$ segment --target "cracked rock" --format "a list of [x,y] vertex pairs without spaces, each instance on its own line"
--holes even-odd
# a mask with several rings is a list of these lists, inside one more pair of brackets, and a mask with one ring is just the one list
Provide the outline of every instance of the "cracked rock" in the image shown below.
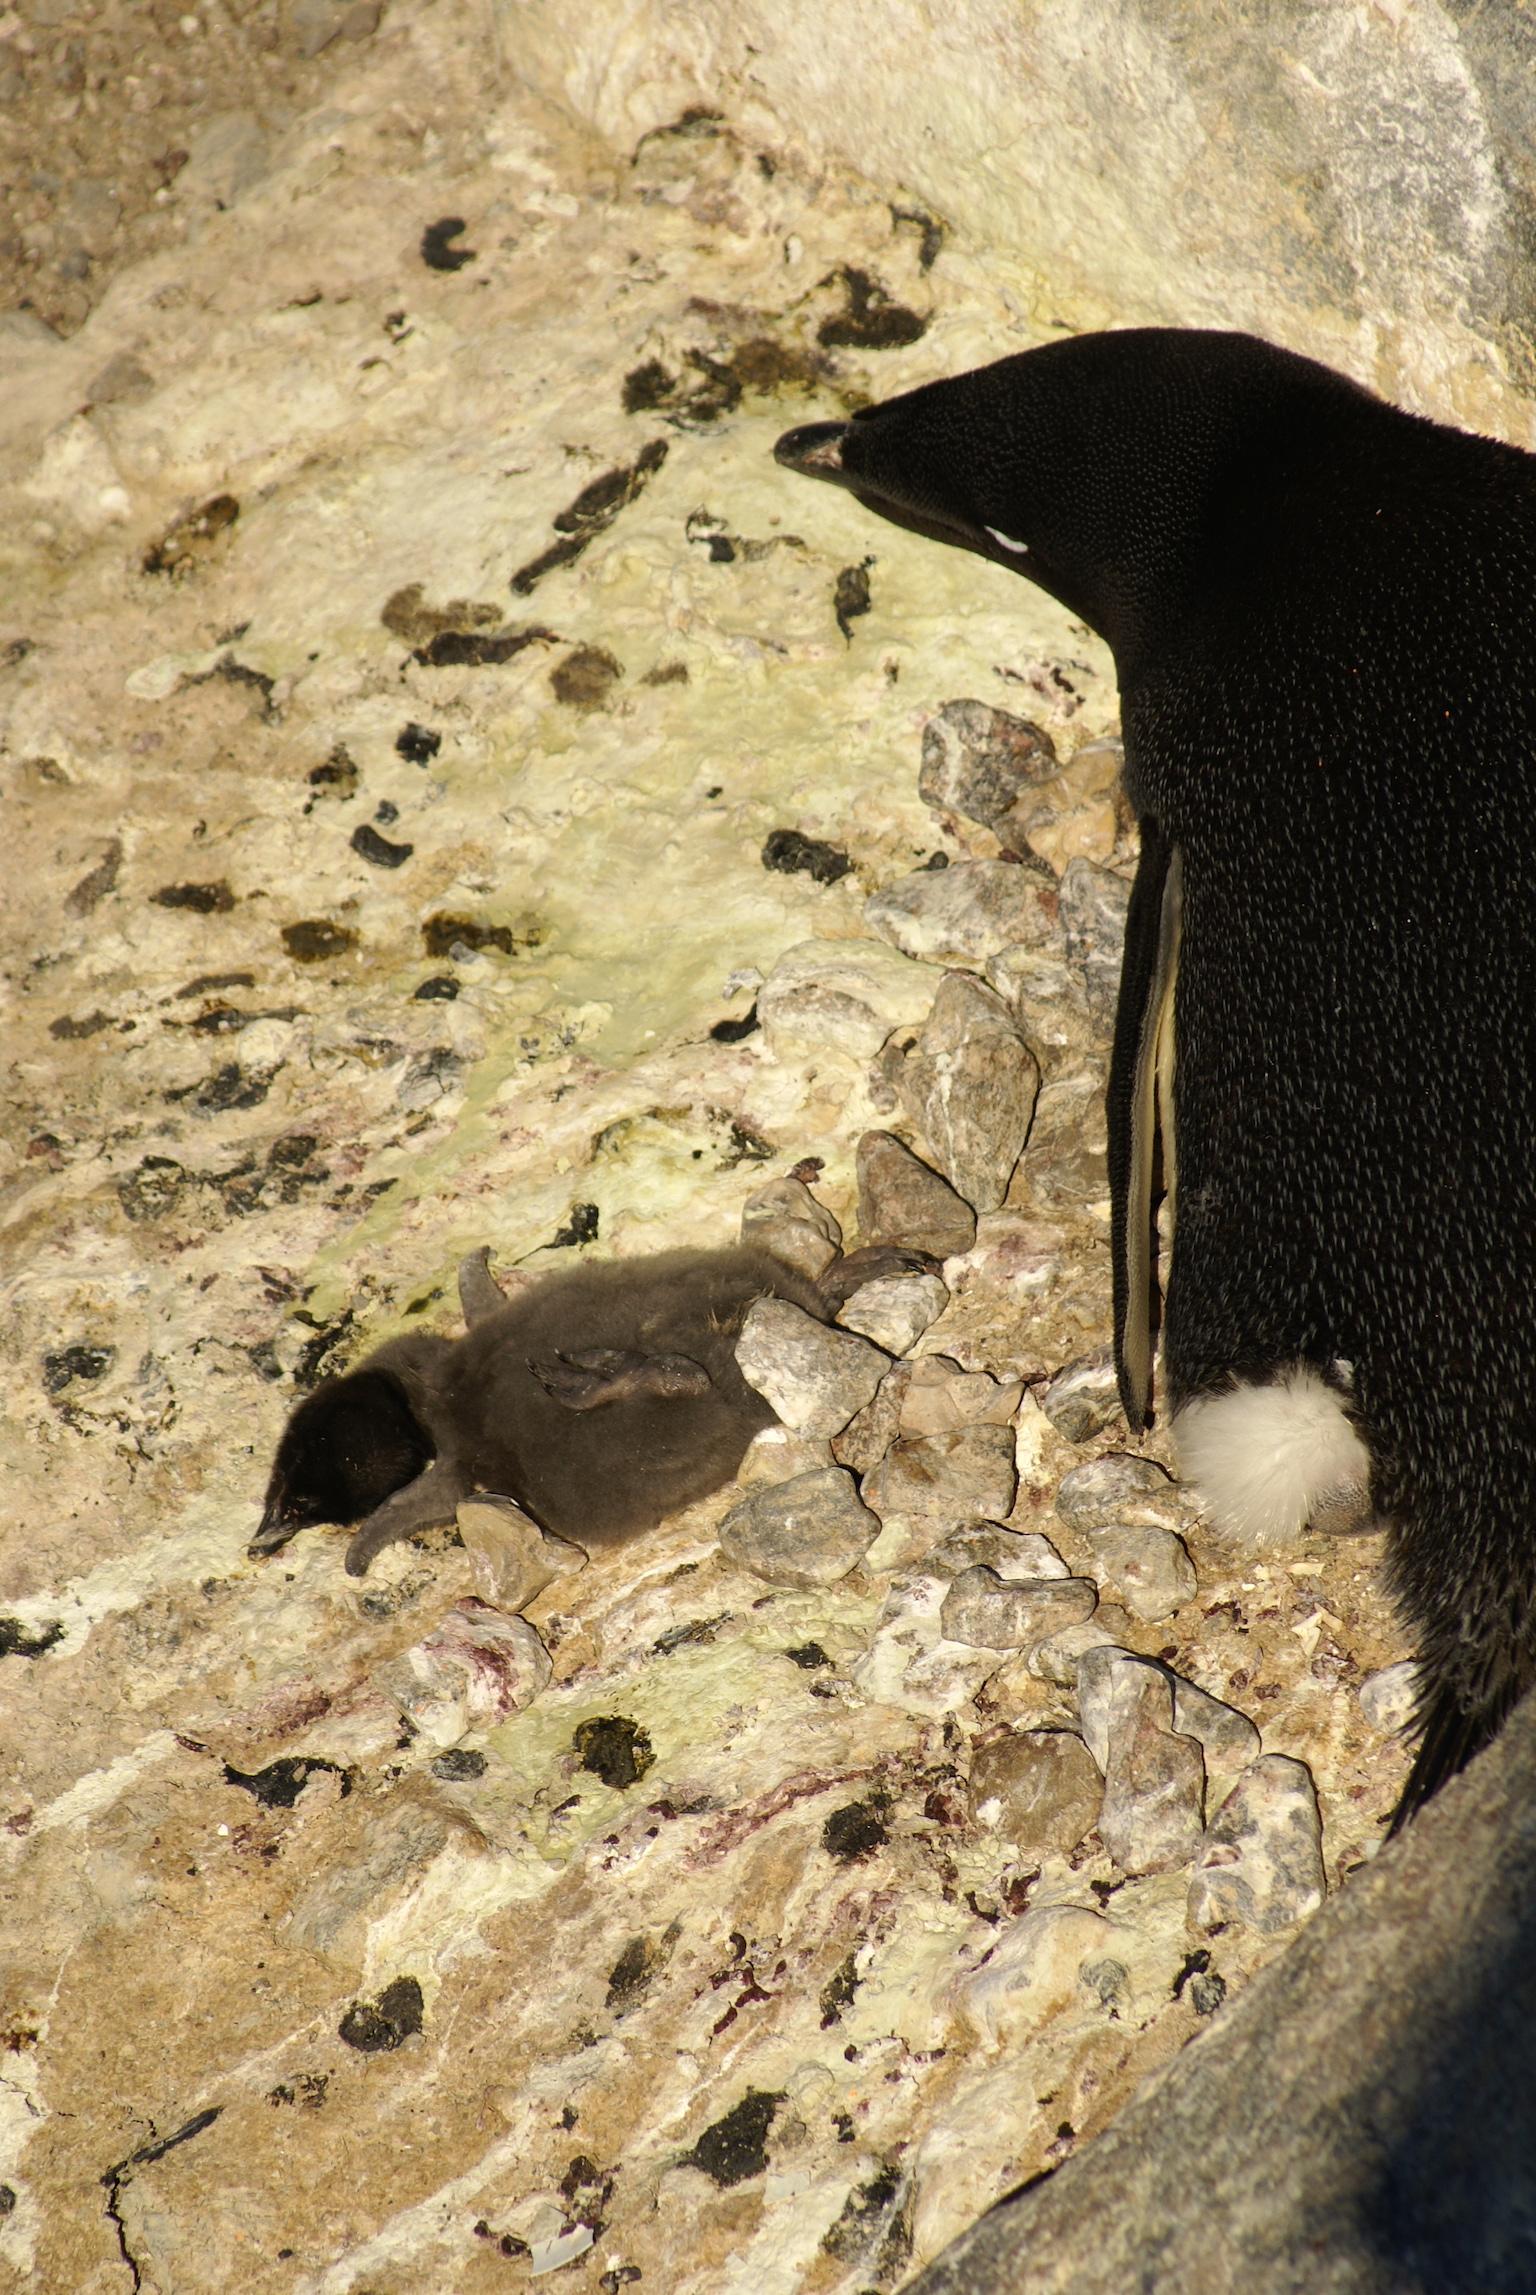
[[745,1378],[769,1403],[784,1424],[799,1433],[823,1436],[837,1434],[871,1401],[890,1366],[889,1358],[865,1340],[823,1324],[793,1304],[779,1299],[759,1299],[749,1308],[735,1355]]
[[857,1147],[858,1220],[861,1243],[892,1242],[927,1251],[940,1260],[970,1251],[976,1239],[976,1213],[943,1178],[890,1132],[874,1130],[863,1133]]
[[1149,1666],[1123,1673],[1108,1738],[1104,1793],[1098,1828],[1107,1852],[1124,1873],[1134,1876],[1175,1870],[1189,1862],[1200,1848],[1203,1828],[1204,1762],[1198,1742],[1173,1730],[1172,1685],[1157,1669]]
[[1326,1889],[1319,1810],[1311,1773],[1304,1763],[1286,1756],[1266,1755],[1250,1764],[1214,1815],[1201,1846],[1198,1868],[1190,1888],[1189,1915],[1192,1926],[1207,1930],[1234,1920],[1265,1934],[1274,1934],[1306,1917],[1322,1903]]
[[881,1278],[861,1286],[844,1304],[838,1320],[845,1327],[871,1340],[892,1356],[904,1355],[945,1310],[950,1294],[941,1277],[935,1274],[915,1273]]
[[1065,1730],[1013,1730],[982,1745],[973,1756],[969,1785],[971,1808],[978,1822],[1028,1855],[1070,1854],[1097,1820],[1104,1789],[1100,1773],[1080,1736]]
[[981,963],[1003,948],[1018,945],[1034,948],[1060,946],[1056,892],[1043,878],[1009,860],[971,860],[940,869],[916,871],[869,897],[864,906],[865,925],[910,958],[942,963]]
[[1114,1452],[1071,1469],[1060,1484],[1055,1502],[1057,1514],[1074,1531],[1087,1534],[1120,1521],[1135,1506],[1173,1495],[1174,1485],[1164,1469],[1154,1461]]
[[1009,1582],[983,1563],[963,1571],[952,1583],[941,1607],[944,1636],[976,1647],[1027,1651],[1066,1626],[1085,1621],[1097,1606],[1097,1591],[1090,1581],[1071,1577]]
[[862,1061],[871,1060],[894,1029],[916,1023],[929,1007],[936,983],[933,971],[876,942],[810,940],[785,950],[759,992],[758,1009],[762,1029],[775,1051],[783,1041],[831,1045]]
[[1001,1206],[1029,1133],[1039,1089],[1039,1067],[999,997],[970,974],[949,973],[940,986],[929,1017],[891,1073],[896,1091],[946,1179],[977,1212],[989,1212]]
[[1041,1408],[1055,1429],[1069,1442],[1088,1442],[1110,1425],[1121,1409],[1113,1359],[1105,1352],[1066,1366],[1052,1378],[1038,1396]]
[[1196,1593],[1197,1581],[1193,1564],[1183,1542],[1171,1531],[1152,1526],[1113,1524],[1091,1533],[1094,1574],[1099,1583],[1117,1592],[1133,1615],[1145,1622],[1154,1622],[1167,1616]]
[[1008,1427],[974,1425],[924,1438],[902,1437],[863,1482],[863,1498],[881,1518],[882,1534],[869,1559],[875,1568],[904,1568],[967,1523],[1004,1517],[1011,1511],[1017,1487],[1014,1436]]
[[881,1463],[899,1435],[902,1406],[912,1373],[912,1364],[900,1361],[890,1368],[871,1402],[858,1412],[839,1433],[830,1439],[832,1458],[861,1476],[869,1473]]
[[831,1585],[845,1576],[861,1559],[879,1532],[878,1518],[861,1503],[851,1475],[834,1465],[766,1487],[732,1510],[720,1527],[720,1545],[727,1557],[770,1583],[805,1588]]
[[1039,726],[976,699],[955,699],[944,704],[929,721],[922,735],[919,794],[934,811],[956,813],[991,828],[1008,850],[1022,850],[1023,831],[1010,831],[1010,821],[1024,794],[1060,772],[1052,738]]
[[815,1282],[837,1258],[842,1242],[842,1230],[834,1215],[798,1180],[786,1177],[765,1184],[748,1197],[742,1209],[740,1233],[743,1244],[765,1248],[784,1264]]

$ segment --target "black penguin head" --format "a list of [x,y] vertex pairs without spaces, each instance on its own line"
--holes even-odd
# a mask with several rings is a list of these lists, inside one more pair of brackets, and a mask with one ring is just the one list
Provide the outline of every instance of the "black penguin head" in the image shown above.
[[294,1408],[280,1439],[268,1487],[262,1519],[249,1548],[254,1554],[276,1552],[300,1529],[322,1523],[349,1526],[363,1519],[398,1489],[415,1479],[432,1461],[436,1448],[415,1414],[402,1383],[387,1370],[369,1367],[324,1382]]
[[1213,520],[1234,477],[1302,452],[1323,408],[1336,422],[1339,404],[1380,405],[1333,371],[1246,335],[1179,329],[1144,329],[1069,338],[921,388],[857,413],[849,422],[806,425],[780,437],[774,455],[784,465],[841,486],[890,521],[974,552],[1034,580],[1100,633],[1115,650],[1122,674],[1162,634],[1189,584],[1204,571]]

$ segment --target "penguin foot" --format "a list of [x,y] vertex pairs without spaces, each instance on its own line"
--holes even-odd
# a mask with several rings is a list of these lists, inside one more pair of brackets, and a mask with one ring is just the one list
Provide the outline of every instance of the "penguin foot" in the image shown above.
[[859,1287],[872,1282],[906,1274],[939,1272],[941,1261],[920,1249],[877,1243],[859,1248],[835,1260],[820,1278],[817,1287],[829,1313],[835,1316]]
[[1182,1406],[1173,1419],[1172,1432],[1183,1478],[1197,1489],[1221,1532],[1253,1545],[1281,1544],[1297,1537],[1311,1524],[1321,1535],[1356,1535],[1377,1527],[1369,1498],[1370,1456],[1338,1392],[1309,1364],[1298,1362],[1264,1385],[1240,1384],[1223,1393],[1200,1395]]
[[648,1355],[630,1350],[600,1348],[528,1360],[529,1369],[551,1398],[570,1410],[583,1412],[616,1402],[646,1398],[683,1399],[707,1393],[711,1383],[707,1368],[690,1357],[679,1355]]

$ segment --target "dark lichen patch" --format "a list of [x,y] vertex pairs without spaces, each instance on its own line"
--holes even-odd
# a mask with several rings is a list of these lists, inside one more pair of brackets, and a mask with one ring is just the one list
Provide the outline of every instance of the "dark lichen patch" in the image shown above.
[[821,284],[839,283],[844,295],[844,308],[823,321],[817,331],[817,341],[825,348],[887,349],[913,344],[926,333],[929,320],[894,300],[879,281],[858,267],[842,266]]
[[828,1654],[818,1642],[813,1641],[785,1650],[784,1655],[800,1669],[808,1671],[830,1668],[832,1661]]
[[249,989],[255,986],[255,974],[242,970],[199,975],[175,992],[176,1001],[185,1001],[200,995],[232,989]]
[[660,1937],[635,1936],[627,1942],[609,1974],[605,2003],[606,2008],[617,2016],[624,2016],[637,2005],[668,1960],[681,1929],[674,1921]]
[[731,1119],[729,1129],[729,1139],[719,1163],[719,1169],[733,1169],[745,1162],[764,1162],[772,1160],[776,1150],[773,1144],[741,1119]]
[[471,666],[494,666],[508,661],[534,643],[560,644],[558,634],[542,625],[526,625],[494,631],[450,629],[441,631],[413,652],[413,660],[426,667]]
[[385,838],[370,824],[361,824],[354,830],[350,840],[352,849],[362,858],[377,867],[392,869],[402,866],[414,853],[414,845],[404,842],[395,842]]
[[282,927],[281,937],[285,950],[296,962],[309,963],[329,960],[356,948],[359,937],[354,930],[328,919],[307,919]]
[[690,673],[686,663],[679,660],[670,660],[654,666],[641,677],[640,684],[650,687],[663,687],[689,684]]
[[593,1241],[598,1237],[600,1221],[600,1206],[590,1202],[577,1202],[572,1205],[568,1220],[551,1239],[551,1248],[577,1247]]
[[218,880],[210,882],[189,882],[163,886],[149,896],[154,904],[171,910],[184,910],[202,915],[226,913],[235,906],[235,897],[226,880]]
[[708,1645],[716,1639],[722,1627],[731,1622],[733,1613],[727,1611],[708,1618],[688,1620],[667,1630],[652,1643],[653,1654],[666,1655],[684,1647]]
[[595,539],[610,526],[622,510],[640,494],[666,459],[668,448],[665,440],[652,440],[631,465],[619,466],[590,481],[552,522],[560,538],[519,569],[509,580],[513,595],[527,596],[548,573],[579,558]]
[[28,1659],[40,1656],[63,1641],[66,1629],[62,1620],[54,1620],[33,1629],[14,1617],[0,1617],[0,1657],[17,1656]]
[[211,551],[217,540],[238,518],[240,504],[235,496],[223,492],[212,497],[174,522],[157,543],[146,551],[140,563],[145,574],[181,576]]
[[412,1976],[397,1977],[372,2001],[362,2000],[352,2003],[337,2026],[340,2038],[349,2046],[365,2054],[396,2050],[407,2038],[422,2031],[424,2004],[420,1983]]
[[6,2184],[0,2184],[0,2220],[9,2217],[14,2211],[17,2204],[17,2195],[13,2187]]
[[422,981],[413,992],[413,1000],[426,1001],[455,1001],[460,992],[459,982],[450,975],[435,974]]
[[470,1782],[483,1776],[488,1766],[488,1758],[484,1752],[468,1748],[451,1748],[434,1757],[429,1765],[433,1776],[444,1782]]
[[1226,1997],[1227,1984],[1220,1974],[1211,1969],[1211,1953],[1201,1947],[1187,1955],[1172,1984],[1172,1998],[1181,2000],[1187,1988],[1191,2005],[1198,2015],[1209,2016],[1220,2006]]
[[712,1041],[730,1044],[741,1042],[758,1030],[760,1024],[757,1005],[755,1001],[746,1014],[736,1018],[726,1017],[713,1024],[708,1032]]
[[77,1018],[69,1015],[61,1015],[49,1024],[49,1036],[55,1040],[75,1041],[88,1039],[112,1027],[114,1016],[98,1011]]
[[442,734],[411,720],[397,736],[394,745],[397,753],[407,762],[424,767],[437,756],[441,748]]
[[297,2105],[301,2108],[315,2110],[322,2108],[325,2102],[330,2079],[330,2073],[301,2073],[293,2082],[280,2082],[267,2092],[265,2100],[272,2107]]
[[889,1830],[886,1818],[888,1804],[877,1795],[844,1806],[828,1815],[822,1830],[822,1845],[837,1862],[850,1863],[869,1857],[889,1840]]
[[56,1396],[76,1382],[90,1383],[100,1380],[111,1368],[116,1358],[116,1350],[110,1346],[102,1347],[76,1344],[44,1355],[42,1362],[42,1382],[45,1393]]
[[857,1971],[856,1951],[849,1951],[822,1990],[819,1999],[821,2028],[826,2029],[840,2021],[844,2010],[853,2003],[860,1981]]
[[357,766],[344,744],[337,743],[323,762],[311,769],[307,777],[310,786],[319,792],[330,792],[342,798],[350,797],[356,792],[359,776]]
[[440,608],[426,604],[424,585],[414,582],[393,591],[381,609],[381,622],[386,629],[412,646],[423,646],[440,633],[459,630],[493,628],[503,620],[500,606],[490,602],[455,599]]
[[294,1365],[294,1384],[302,1392],[308,1391],[323,1377],[340,1368],[355,1324],[355,1310],[348,1306],[332,1324],[317,1326],[301,1310],[295,1319],[313,1329],[314,1335],[301,1349]]
[[455,273],[476,260],[476,251],[466,247],[454,247],[450,243],[461,236],[467,227],[463,217],[449,216],[435,221],[424,229],[420,242],[420,255],[426,266],[440,273]]
[[622,1716],[595,1717],[578,1725],[573,1741],[579,1767],[597,1775],[602,1782],[616,1790],[623,1790],[640,1780],[654,1764],[655,1756],[648,1732],[631,1718]]
[[869,570],[875,560],[867,558],[858,565],[845,568],[838,573],[834,587],[834,616],[845,642],[851,642],[853,620],[868,614],[871,608]]
[[115,889],[123,856],[121,839],[113,838],[108,841],[102,860],[78,882],[65,897],[63,905],[67,913],[73,916],[83,916],[92,912],[99,902]]
[[820,2244],[823,2252],[837,2261],[852,2264],[864,2256],[887,2229],[887,2221],[901,2196],[902,2184],[899,2172],[890,2161],[883,2161],[874,2176],[851,2191],[837,2220],[825,2233]]
[[916,231],[919,236],[919,267],[925,274],[937,259],[947,236],[947,225],[923,209],[894,206],[890,210],[894,225]]
[[191,1181],[191,1175],[174,1159],[152,1154],[116,1183],[116,1191],[125,1214],[131,1221],[138,1222],[161,1217],[174,1206]]
[[311,1777],[320,1772],[339,1777],[341,1794],[345,1798],[352,1790],[353,1776],[351,1771],[333,1761],[318,1757],[291,1756],[277,1759],[255,1773],[244,1773],[227,1763],[222,1766],[226,1782],[247,1792],[261,1805],[268,1808],[285,1809],[294,1807]]
[[736,344],[722,357],[695,348],[685,351],[681,373],[652,356],[627,372],[620,399],[626,414],[658,412],[681,428],[701,428],[736,410],[745,396],[774,397],[789,391],[809,391],[826,387],[834,373],[831,361],[807,348],[759,333]]
[[773,2092],[752,2088],[732,2110],[706,2129],[678,2164],[695,2167],[724,2190],[765,2172],[768,2165],[766,2139],[785,2097],[783,2092]]
[[559,703],[585,713],[604,707],[614,687],[624,674],[622,666],[613,654],[605,648],[583,644],[577,647],[549,673],[551,688]]
[[546,936],[546,928],[536,923],[528,924],[515,934],[511,926],[490,924],[454,913],[442,912],[426,920],[421,928],[425,953],[432,958],[451,957],[456,948],[475,953],[494,951],[510,956],[517,950],[538,947]]
[[271,1078],[249,1075],[236,1062],[227,1062],[196,1085],[172,1088],[162,1096],[170,1103],[188,1103],[198,1113],[220,1113],[251,1108],[264,1102],[271,1089]]
[[779,828],[771,832],[763,845],[761,856],[763,866],[770,871],[787,874],[803,873],[810,876],[815,883],[831,885],[850,873],[853,865],[847,852],[825,841],[807,837],[794,828]]

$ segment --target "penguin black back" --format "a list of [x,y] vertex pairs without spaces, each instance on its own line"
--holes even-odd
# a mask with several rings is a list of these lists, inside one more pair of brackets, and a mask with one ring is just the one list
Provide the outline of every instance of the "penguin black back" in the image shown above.
[[1389,1526],[1389,1571],[1419,1640],[1421,1747],[1402,1805],[1408,1812],[1487,1739],[1536,1674],[1536,870],[1525,844],[1536,773],[1536,461],[1515,449],[1404,414],[1325,368],[1245,336],[1148,329],[1054,344],[780,441],[781,461],[849,488],[876,511],[1024,573],[1089,621],[1112,645],[1121,689],[1128,792],[1143,826],[1109,1089],[1118,1361],[1131,1426],[1147,1423],[1154,1298],[1152,1163],[1159,1144],[1175,1216],[1163,1314],[1163,1372],[1182,1461],[1228,1528],[1262,1538],[1295,1530],[1358,1479]]

